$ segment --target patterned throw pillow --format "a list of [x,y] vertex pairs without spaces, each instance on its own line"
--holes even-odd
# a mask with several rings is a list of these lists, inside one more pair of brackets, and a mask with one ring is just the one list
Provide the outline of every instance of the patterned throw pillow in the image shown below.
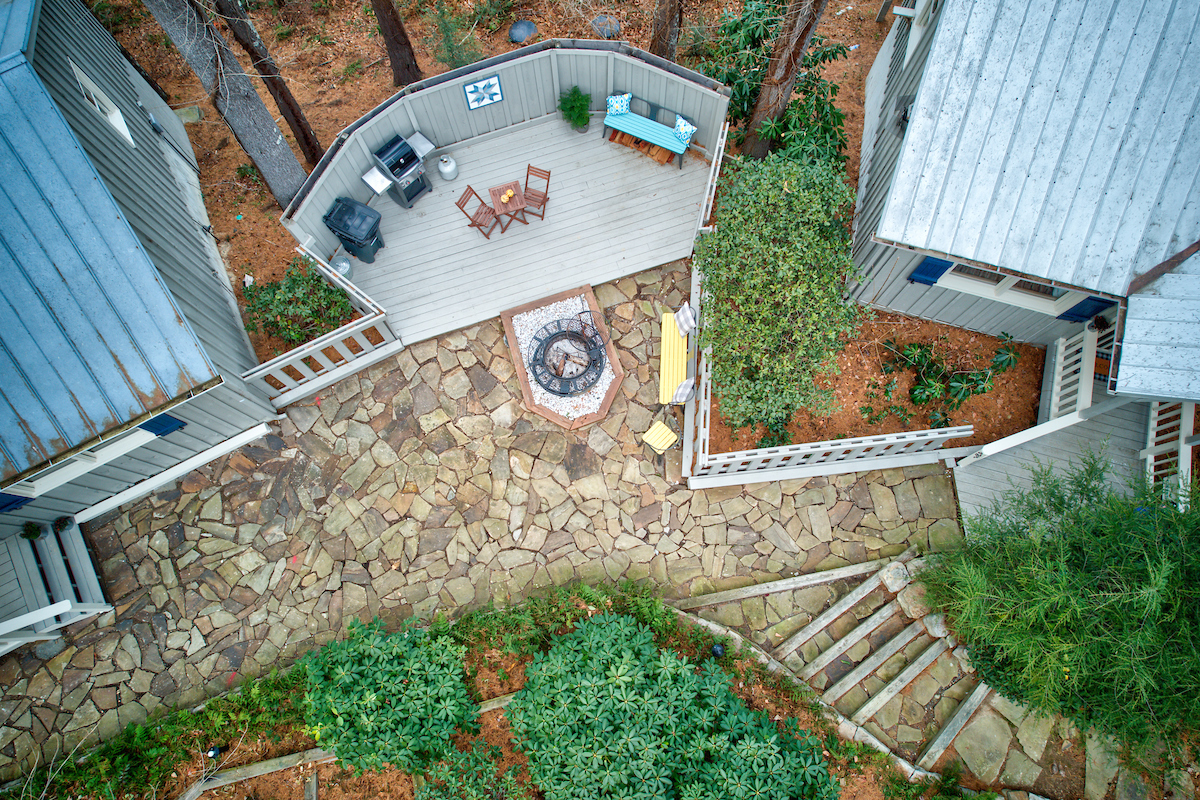
[[614,115],[630,113],[630,109],[631,93],[615,95],[607,97],[607,113]]
[[674,132],[677,138],[686,146],[690,145],[692,137],[698,128],[677,114]]
[[681,308],[673,314],[680,335],[686,336],[698,327],[697,313],[691,307],[689,302],[685,302]]

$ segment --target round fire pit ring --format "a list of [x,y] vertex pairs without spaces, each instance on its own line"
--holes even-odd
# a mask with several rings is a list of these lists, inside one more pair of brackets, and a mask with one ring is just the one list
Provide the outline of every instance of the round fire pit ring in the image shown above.
[[575,317],[554,320],[542,327],[534,336],[534,351],[527,367],[539,386],[552,394],[562,397],[574,396],[586,392],[594,386],[603,374],[606,363],[605,340],[592,322],[590,313],[584,312]]

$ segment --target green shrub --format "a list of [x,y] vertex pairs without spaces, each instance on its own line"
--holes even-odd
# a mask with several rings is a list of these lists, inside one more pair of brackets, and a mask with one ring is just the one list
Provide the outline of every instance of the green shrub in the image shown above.
[[466,752],[453,751],[442,761],[432,767],[426,775],[426,782],[416,793],[415,800],[528,800],[530,794],[516,782],[515,767],[510,767],[502,772],[497,772],[497,761],[502,753],[498,747],[482,745],[475,740]]
[[921,574],[932,607],[945,612],[981,677],[1000,694],[1039,711],[1062,713],[1083,730],[1093,725],[1117,738],[1131,764],[1152,769],[1162,742],[1175,754],[1186,738],[1200,735],[1195,699],[1200,691],[1200,489],[1192,488],[1189,511],[1179,511],[1174,497],[1144,486],[1125,496],[1108,488],[1105,461],[1091,453],[1078,465],[1055,475],[1048,467],[1034,468],[1029,492],[1009,491],[991,511],[967,522],[971,536],[962,550],[937,556]]
[[260,328],[293,344],[303,343],[340,327],[351,319],[353,310],[345,293],[340,289],[329,284],[306,257],[296,257],[289,266],[283,280],[250,285],[244,289],[247,316],[246,329],[256,333]]
[[[916,378],[909,390],[909,399],[916,405],[936,404],[941,407],[930,410],[930,417],[932,428],[947,427],[950,422],[949,412],[957,411],[968,398],[984,394],[993,388],[994,377],[1016,367],[1019,355],[1010,335],[1001,333],[1002,344],[997,349],[988,367],[982,369],[954,370],[928,343],[910,343],[901,347],[891,339],[884,341],[883,346],[887,353],[882,366],[884,374],[892,374],[898,370],[911,370]],[[876,412],[868,415],[867,410],[875,411],[871,406],[859,408],[867,422],[878,421]],[[895,378],[890,385],[894,390]],[[891,399],[890,391],[885,395]]]
[[780,728],[762,712],[750,711],[732,692],[727,676],[710,660],[699,672],[680,656],[655,647],[653,633],[630,617],[604,614],[581,621],[575,630],[558,638],[548,654],[537,656],[526,669],[527,683],[505,710],[521,749],[529,755],[529,774],[549,800],[674,797],[689,800],[760,797],[835,800],[838,790],[823,758],[820,738],[799,729],[792,719]]
[[409,773],[421,773],[430,765],[453,754],[452,734],[475,725],[479,712],[465,684],[464,649],[448,638],[409,627],[387,635],[379,619],[368,625],[352,619],[344,641],[330,643],[303,660],[308,673],[305,721],[322,746],[332,749],[340,762],[359,769],[381,770],[386,764]]
[[470,28],[469,20],[453,13],[442,0],[437,0],[433,9],[426,14],[426,25],[434,32],[427,42],[433,51],[436,59],[454,69],[474,63],[483,57],[483,52]]
[[845,282],[852,273],[849,223],[854,195],[841,168],[828,163],[804,164],[773,153],[764,160],[743,161],[726,176],[715,219],[715,230],[697,243],[692,264],[702,273],[705,294],[702,346],[711,348],[712,377],[722,413],[734,428],[764,423],[776,428],[802,406],[819,413],[831,407],[831,393],[817,388],[817,377],[833,368],[833,357],[856,331],[861,312],[858,305],[844,298]]

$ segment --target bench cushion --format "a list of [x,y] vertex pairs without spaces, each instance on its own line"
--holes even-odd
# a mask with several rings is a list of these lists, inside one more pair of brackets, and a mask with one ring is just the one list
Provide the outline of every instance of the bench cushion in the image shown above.
[[628,134],[651,144],[656,145],[676,154],[682,154],[687,150],[687,146],[676,136],[673,128],[656,122],[635,112],[626,114],[606,114],[604,121],[605,126]]
[[661,319],[661,350],[659,376],[659,404],[667,404],[671,402],[677,388],[687,377],[687,337],[680,334],[673,314],[668,310],[663,312]]

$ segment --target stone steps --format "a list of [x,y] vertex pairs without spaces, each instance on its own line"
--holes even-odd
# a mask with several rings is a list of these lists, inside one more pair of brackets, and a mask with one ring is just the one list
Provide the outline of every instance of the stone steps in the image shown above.
[[[895,559],[870,563],[871,571],[862,564],[830,570],[825,580],[817,573],[687,599],[686,606],[702,617],[735,629],[818,693],[822,701],[855,728],[861,728],[899,757],[930,771],[991,692],[971,671],[962,648],[956,648],[939,615],[930,614],[912,577],[924,562],[911,549]],[[746,603],[761,602],[763,613],[747,613]]]

